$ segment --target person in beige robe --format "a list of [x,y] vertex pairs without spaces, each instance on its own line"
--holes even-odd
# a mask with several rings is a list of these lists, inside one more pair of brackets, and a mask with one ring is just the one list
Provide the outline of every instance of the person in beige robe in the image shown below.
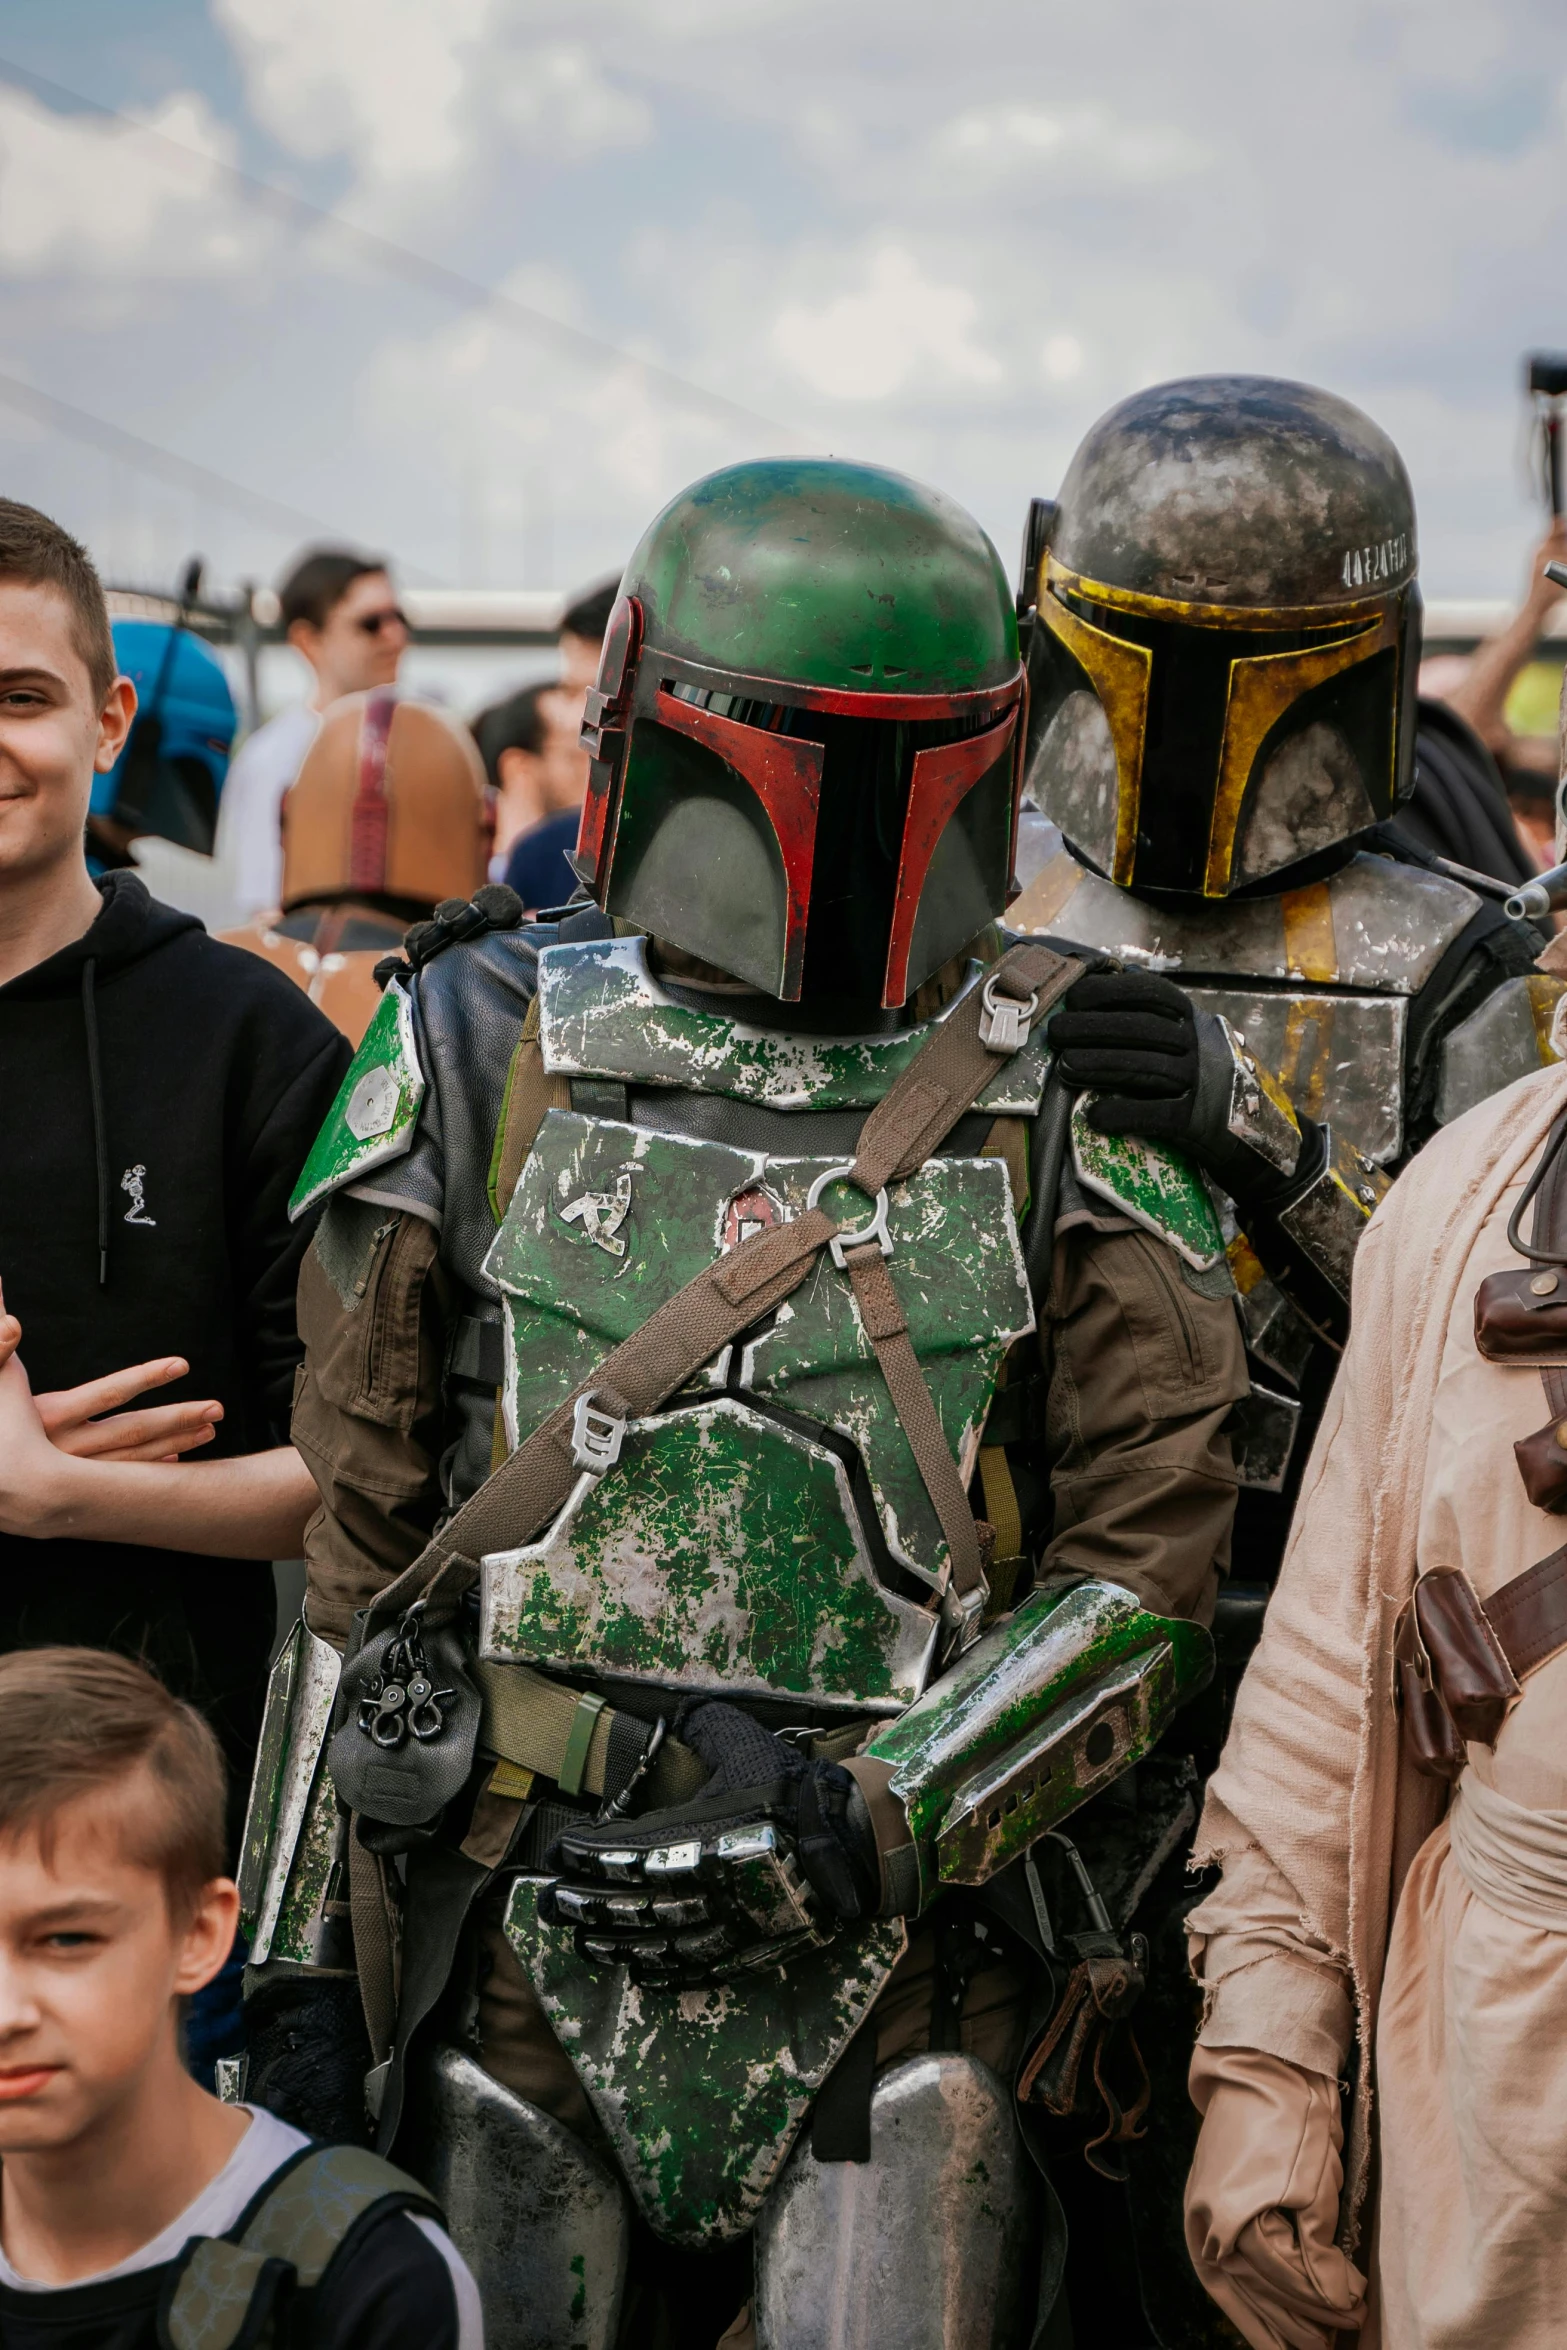
[[1393,1697],[1395,1624],[1422,1571],[1462,1567],[1482,1599],[1561,1546],[1567,1525],[1527,1501],[1512,1449],[1548,1417],[1538,1367],[1484,1362],[1474,1345],[1474,1294],[1485,1275],[1520,1266],[1505,1226],[1567,1095],[1567,1070],[1556,1066],[1495,1096],[1439,1136],[1401,1177],[1366,1231],[1356,1263],[1351,1337],[1304,1482],[1290,1547],[1199,1828],[1194,1863],[1220,1863],[1221,1880],[1188,1921],[1205,2010],[1190,2085],[1204,2119],[1187,2192],[1187,2242],[1202,2282],[1256,2350],[1330,2350],[1336,2338],[1379,2350],[1536,2350],[1567,2341],[1567,1651],[1528,1675],[1492,1750],[1472,1744],[1457,1788],[1415,1773],[1403,1750]]

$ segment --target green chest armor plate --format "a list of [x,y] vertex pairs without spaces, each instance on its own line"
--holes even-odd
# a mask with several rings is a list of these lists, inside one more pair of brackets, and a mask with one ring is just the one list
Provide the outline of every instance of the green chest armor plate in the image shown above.
[[[617,1462],[600,1478],[584,1473],[557,1521],[532,1545],[484,1561],[482,1654],[684,1689],[800,1697],[828,1709],[895,1714],[925,1687],[938,1633],[931,1601],[946,1567],[941,1532],[843,1274],[826,1255],[762,1335],[717,1361],[669,1410],[625,1428]],[[610,1350],[750,1227],[796,1216],[832,1160],[781,1158],[554,1110],[547,1115],[488,1262],[507,1304],[506,1432],[510,1444],[531,1431]],[[971,1468],[1004,1350],[1033,1320],[1004,1165],[997,1159],[935,1160],[889,1196],[890,1265],[944,1429],[965,1473]]]

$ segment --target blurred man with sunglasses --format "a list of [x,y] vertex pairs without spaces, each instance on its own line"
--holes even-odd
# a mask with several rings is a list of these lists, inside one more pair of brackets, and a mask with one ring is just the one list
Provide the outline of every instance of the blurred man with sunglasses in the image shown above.
[[235,906],[243,916],[277,903],[281,880],[280,802],[299,772],[324,710],[341,697],[395,684],[410,632],[384,559],[338,548],[315,548],[297,558],[277,593],[287,641],[313,669],[316,683],[307,702],[282,711],[250,736],[232,765],[220,851],[230,868]]

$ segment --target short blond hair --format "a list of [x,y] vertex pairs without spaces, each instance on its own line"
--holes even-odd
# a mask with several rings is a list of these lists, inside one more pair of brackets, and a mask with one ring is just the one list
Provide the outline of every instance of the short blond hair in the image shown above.
[[112,1652],[80,1647],[47,1647],[0,1654],[0,1842],[34,1833],[49,1862],[59,1813],[85,1795],[116,1790],[139,1768],[152,1799],[128,1805],[116,1825],[128,1856],[162,1875],[172,1917],[188,1917],[206,1884],[226,1873],[225,1767],[217,1739],[199,1711],[170,1692],[146,1666]]

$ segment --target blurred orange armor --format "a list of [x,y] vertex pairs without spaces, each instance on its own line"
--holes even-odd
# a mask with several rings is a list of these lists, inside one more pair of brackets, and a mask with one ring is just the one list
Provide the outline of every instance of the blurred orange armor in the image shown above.
[[435,710],[380,688],[333,704],[282,806],[283,883],[281,908],[258,915],[224,940],[261,955],[292,978],[356,1045],[380,1000],[374,966],[401,946],[406,930],[446,898],[469,898],[485,881],[492,826],[483,767],[470,736]]

